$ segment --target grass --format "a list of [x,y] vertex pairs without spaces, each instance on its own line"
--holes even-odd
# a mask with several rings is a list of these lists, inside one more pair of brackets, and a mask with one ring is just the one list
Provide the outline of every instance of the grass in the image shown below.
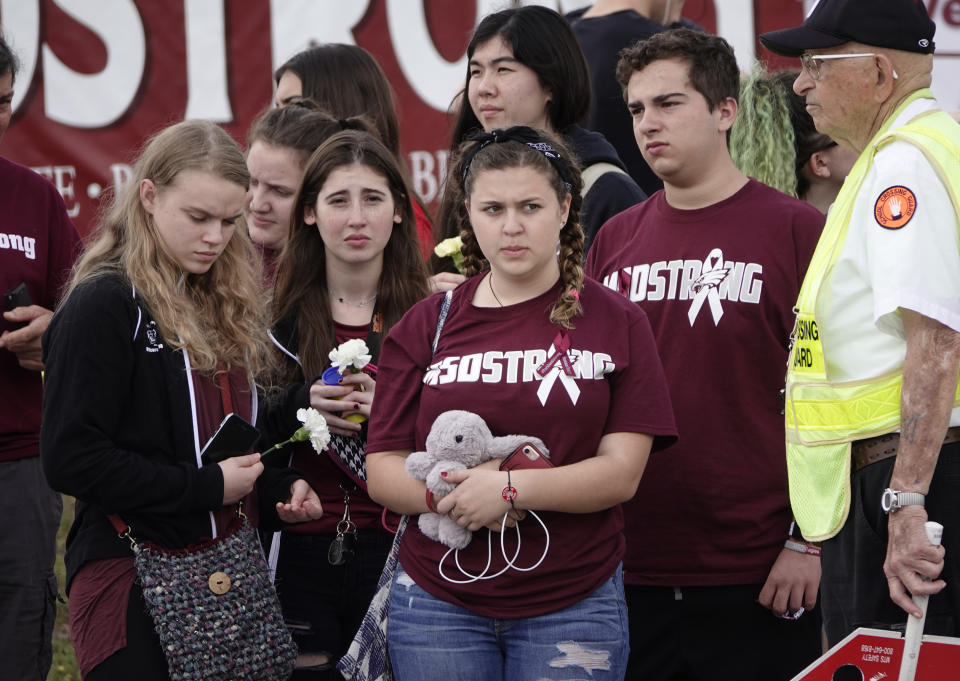
[[[57,615],[53,636],[53,660],[50,672],[47,677],[47,681],[80,681],[80,675],[70,637],[69,630],[69,617],[67,605],[58,602]],[[73,522],[74,516],[75,502],[73,498],[64,496],[63,501],[64,508],[57,537],[57,556],[55,569],[59,583],[61,595],[65,589],[65,569],[63,560],[66,535]]]

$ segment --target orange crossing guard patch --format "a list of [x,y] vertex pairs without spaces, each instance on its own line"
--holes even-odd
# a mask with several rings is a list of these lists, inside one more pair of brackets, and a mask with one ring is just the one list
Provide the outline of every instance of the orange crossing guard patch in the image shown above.
[[885,229],[896,230],[905,226],[916,212],[917,202],[915,194],[905,186],[892,186],[881,193],[875,204],[874,210],[875,218],[879,225]]

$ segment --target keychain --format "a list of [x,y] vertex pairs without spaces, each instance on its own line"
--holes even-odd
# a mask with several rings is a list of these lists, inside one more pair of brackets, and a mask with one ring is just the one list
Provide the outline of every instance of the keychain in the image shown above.
[[355,524],[350,520],[350,496],[348,491],[341,486],[344,493],[344,513],[336,528],[337,534],[331,543],[328,552],[328,563],[333,566],[343,565],[350,561],[354,555],[357,537]]

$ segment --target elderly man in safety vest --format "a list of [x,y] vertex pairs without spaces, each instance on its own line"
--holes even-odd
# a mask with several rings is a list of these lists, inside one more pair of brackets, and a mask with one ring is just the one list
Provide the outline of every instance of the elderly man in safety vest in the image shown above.
[[[822,604],[828,640],[833,644],[857,626],[904,626],[904,612],[921,615],[909,595],[932,594],[926,632],[960,636],[960,392],[957,387],[960,345],[960,126],[938,107],[930,89],[935,26],[919,0],[822,0],[800,27],[764,34],[760,41],[773,52],[801,58],[803,68],[793,87],[803,96],[818,130],[860,154],[834,203],[801,290],[786,389],[786,430],[792,509],[806,539],[823,542]],[[931,545],[923,530],[927,519],[944,524],[943,548]]]

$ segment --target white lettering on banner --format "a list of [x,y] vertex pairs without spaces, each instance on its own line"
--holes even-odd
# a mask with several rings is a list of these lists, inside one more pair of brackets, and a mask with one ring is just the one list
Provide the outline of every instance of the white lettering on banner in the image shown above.
[[314,44],[332,43],[357,44],[352,30],[365,15],[371,0],[270,0],[270,28],[273,71],[293,55]]
[[131,179],[133,175],[132,168],[129,164],[121,163],[115,163],[110,165],[110,171],[113,182],[112,183],[118,195]]
[[43,45],[44,100],[46,117],[60,123],[82,128],[95,128],[109,125],[121,116],[131,104],[138,89],[144,72],[146,45],[143,23],[133,0],[101,0],[95,3],[84,0],[55,0],[56,4],[74,19],[95,33],[106,47],[107,61],[105,68],[97,74],[84,74],[73,70],[59,59],[48,45]]
[[712,249],[704,261],[690,259],[663,261],[626,266],[605,276],[602,281],[605,286],[619,292],[633,302],[672,300],[694,300],[688,312],[691,327],[705,301],[716,325],[724,313],[720,301],[724,300],[754,304],[760,303],[763,284],[762,277],[763,269],[761,264],[730,261],[724,261],[721,249]]
[[537,349],[506,351],[489,351],[461,356],[448,356],[430,365],[424,374],[423,383],[427,385],[443,385],[453,383],[474,383],[478,382],[492,384],[541,383],[537,393],[542,405],[558,379],[575,405],[581,392],[577,380],[603,380],[605,375],[613,372],[616,368],[611,356],[606,353],[572,349],[567,351],[574,369],[574,375],[570,376],[564,373],[560,362],[555,363],[545,377],[541,378],[537,371],[549,357],[554,355],[555,349],[552,343],[549,350]]
[[713,4],[716,10],[717,26],[717,34],[725,38],[734,49],[738,64],[743,72],[749,72],[753,67],[756,56],[756,49],[755,6],[754,0],[725,0],[721,2],[714,0]]
[[[106,48],[108,66],[98,74],[83,74],[70,69],[70,53],[58,54],[42,42],[41,0],[0,0],[0,15],[5,33],[22,61],[12,111],[18,112],[43,59],[46,114],[53,120],[79,128],[107,127],[127,110],[143,82],[146,53],[145,28],[134,0],[53,0],[58,7],[93,32]],[[466,56],[451,64],[436,51],[426,21],[426,6],[443,16],[463,11],[458,3],[428,3],[423,0],[376,0],[387,10],[388,34],[376,38],[392,45],[404,76],[426,104],[444,112],[463,83]],[[225,121],[234,119],[229,94],[229,31],[238,27],[225,25],[225,0],[183,0],[187,51],[187,115]],[[374,0],[270,0],[269,7],[250,8],[243,19],[269,24],[273,68],[301,49],[319,42],[357,43],[353,32],[374,5]],[[960,89],[953,87],[960,69],[960,0],[924,0],[938,27],[932,86],[945,110],[960,107]],[[717,12],[718,32],[735,46],[739,63],[747,69],[753,59],[756,32],[770,27],[757,24],[751,0],[712,2]],[[501,8],[505,0],[476,0],[476,17]],[[177,26],[150,26],[156,44],[163,45]],[[587,0],[560,3],[553,0],[526,0],[520,4],[562,5],[564,12]],[[796,0],[771,0],[770,5],[793,5]],[[429,179],[423,178],[422,194],[429,195]],[[243,46],[245,50],[266,49],[260,44]],[[808,12],[815,2],[804,0]]]
[[[407,81],[422,101],[438,111],[447,111],[455,95],[462,89],[467,69],[467,58],[465,54],[455,62],[449,62],[437,51],[429,32],[425,12],[424,2],[411,2],[407,0],[385,0],[390,35],[398,62]],[[503,0],[476,0],[476,21],[487,14],[502,8]]]
[[34,237],[27,237],[17,234],[10,234],[0,233],[0,249],[15,250],[23,252],[27,259],[34,260],[36,259],[35,247],[36,241]]
[[0,0],[0,17],[5,38],[10,46],[18,56],[21,63],[21,69],[17,76],[17,84],[12,102],[12,110],[15,114],[28,93],[35,71],[40,42],[40,0]]
[[76,166],[64,165],[49,166],[31,167],[31,169],[49,180],[59,192],[64,200],[69,218],[75,218],[79,213],[80,207],[75,198],[74,180],[76,176]]
[[185,119],[205,119],[217,122],[231,122],[233,118],[228,91],[226,30],[223,0],[216,2],[209,0],[185,0],[184,6],[186,34],[187,100]]
[[[436,150],[435,152],[423,151],[412,151],[408,154],[411,171],[411,177],[414,191],[419,195],[424,202],[429,203],[440,197],[447,170],[447,162],[449,154],[448,150]],[[436,156],[436,163],[433,157]]]

